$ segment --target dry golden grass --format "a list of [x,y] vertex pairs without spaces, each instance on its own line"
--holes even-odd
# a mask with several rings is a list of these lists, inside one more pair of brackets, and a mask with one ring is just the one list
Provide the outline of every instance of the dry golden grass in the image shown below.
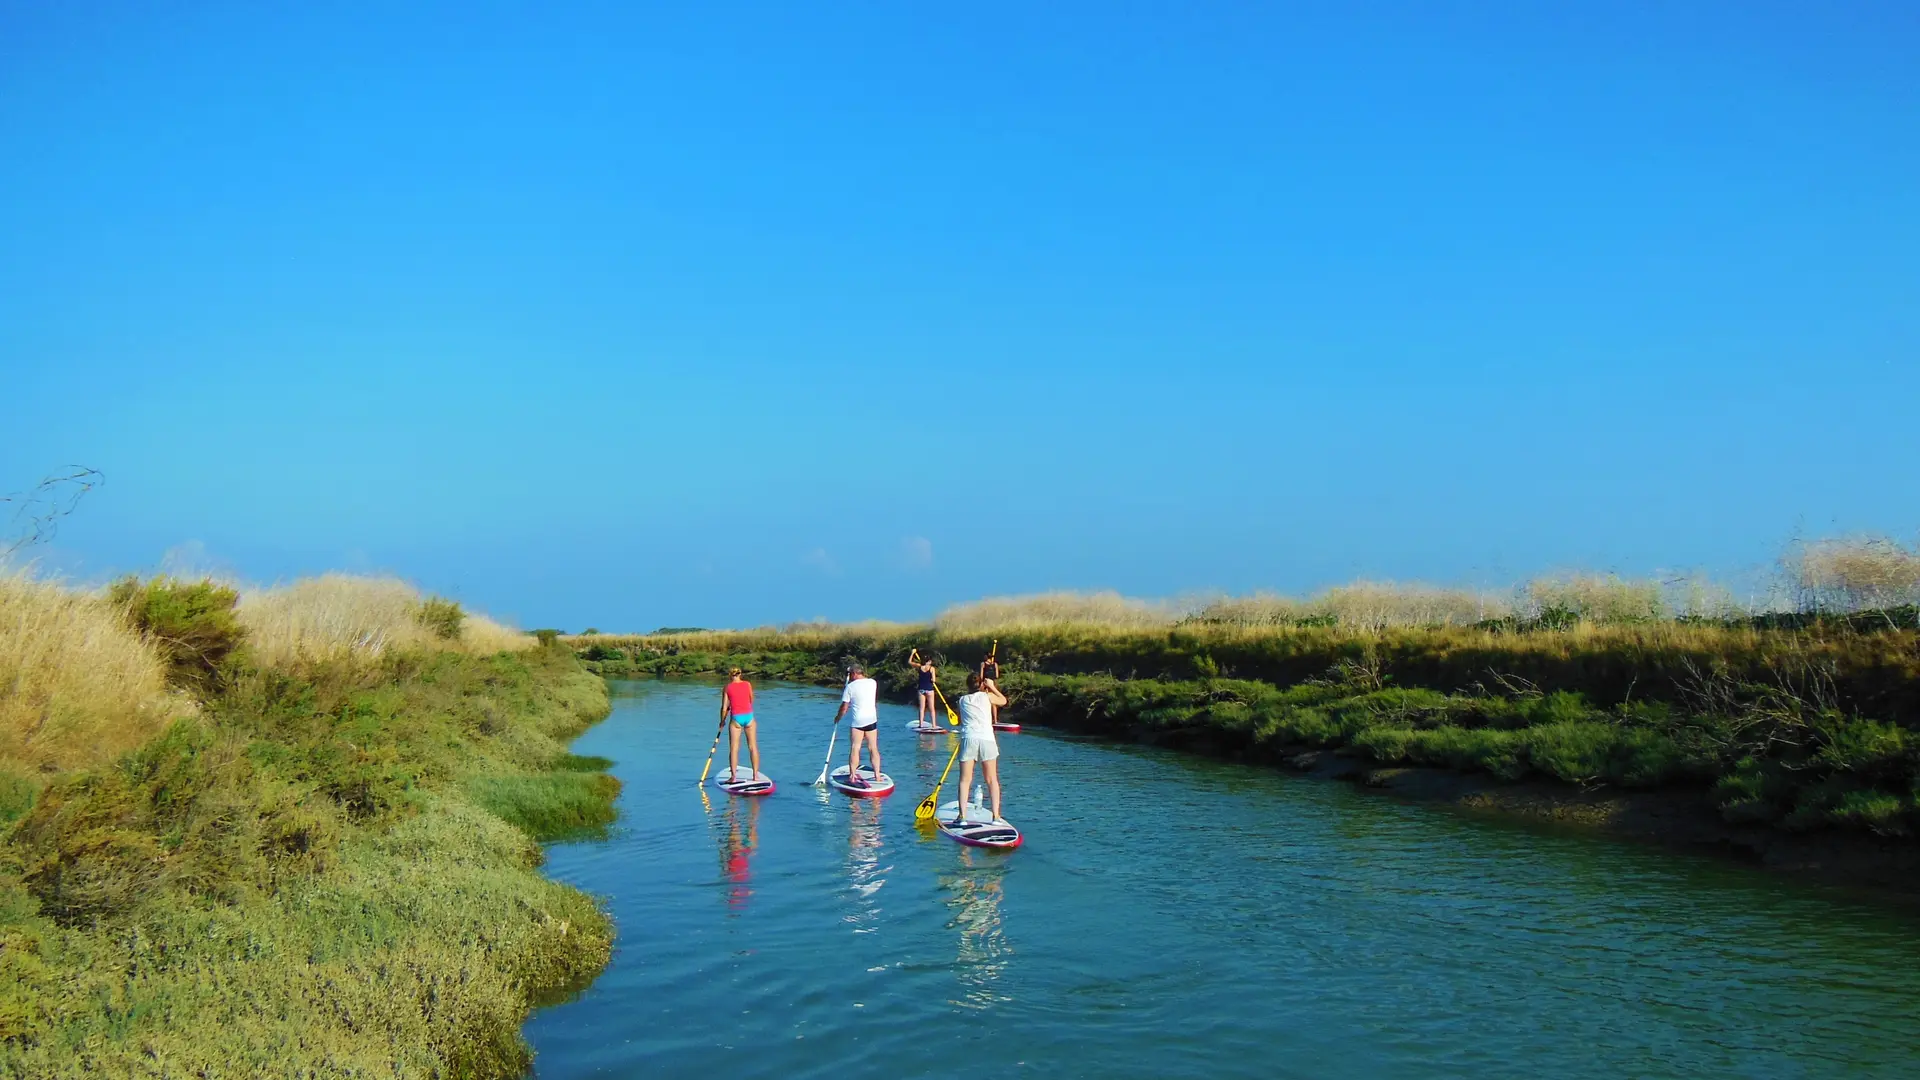
[[1650,621],[1667,617],[1670,613],[1665,586],[1659,581],[1626,579],[1613,575],[1574,573],[1535,579],[1522,588],[1520,606],[1525,615],[1536,616],[1551,610],[1566,612],[1585,622],[1606,624]]
[[108,761],[148,740],[172,720],[196,711],[192,700],[166,686],[166,666],[159,652],[126,627],[104,598],[17,574],[0,575],[0,764],[31,771],[53,771]]
[[243,591],[236,612],[248,632],[248,644],[257,661],[268,666],[287,666],[330,658],[375,659],[393,651],[429,651],[453,648],[470,653],[488,653],[533,647],[534,639],[476,613],[468,612],[457,641],[442,640],[418,618],[425,595],[400,579],[334,574],[299,580],[287,585]]
[[1891,608],[1920,602],[1920,552],[1883,537],[1857,537],[1815,541],[1799,546],[1782,560],[1785,571],[1800,595],[1802,608],[1827,611],[1853,611]]
[[995,597],[949,607],[937,616],[933,626],[942,633],[962,634],[995,630],[1024,630],[1055,626],[1097,625],[1119,628],[1147,628],[1170,625],[1185,613],[1181,606],[1169,601],[1156,601],[1126,597],[1112,591],[1081,593],[1062,591],[1025,596]]

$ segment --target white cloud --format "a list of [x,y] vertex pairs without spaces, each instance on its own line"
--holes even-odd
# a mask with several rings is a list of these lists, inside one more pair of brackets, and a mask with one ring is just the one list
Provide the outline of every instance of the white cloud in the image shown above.
[[933,545],[930,540],[924,537],[915,536],[903,539],[901,546],[901,556],[903,565],[910,570],[924,570],[930,568],[934,561]]
[[816,547],[803,554],[799,559],[802,564],[813,568],[824,574],[832,576],[838,576],[841,568],[828,552],[823,548]]

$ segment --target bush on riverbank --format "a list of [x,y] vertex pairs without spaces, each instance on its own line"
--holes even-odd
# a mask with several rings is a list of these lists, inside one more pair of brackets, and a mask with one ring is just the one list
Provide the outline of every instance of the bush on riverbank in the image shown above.
[[[535,996],[581,982],[605,964],[612,930],[591,897],[540,877],[538,835],[608,821],[616,788],[600,760],[569,756],[563,742],[608,709],[604,685],[558,649],[492,653],[411,649],[390,632],[397,617],[440,641],[401,604],[357,633],[343,618],[330,626],[327,646],[254,651],[254,628],[317,624],[281,593],[274,613],[241,620],[248,633],[219,667],[198,705],[165,690],[161,633],[130,630],[126,605],[18,581],[0,604],[17,601],[24,586],[43,626],[82,626],[31,654],[0,636],[0,662],[41,676],[97,654],[101,641],[145,660],[116,683],[162,703],[157,721],[90,683],[53,685],[42,697],[110,736],[129,715],[147,724],[131,749],[39,766],[51,753],[32,724],[7,713],[6,746],[26,751],[0,759],[0,879],[0,1075],[519,1075],[529,1058],[517,1030]],[[138,625],[201,625],[223,608],[205,589],[146,584]],[[484,648],[468,623],[454,649]],[[336,599],[355,590],[333,582],[320,591]]]

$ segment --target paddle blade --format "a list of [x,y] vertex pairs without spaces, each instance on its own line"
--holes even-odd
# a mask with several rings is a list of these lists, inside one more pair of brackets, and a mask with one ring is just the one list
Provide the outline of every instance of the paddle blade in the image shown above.
[[915,814],[916,820],[921,821],[931,820],[935,815],[937,808],[936,800],[937,792],[928,796],[916,807]]
[[947,716],[950,726],[958,727],[960,722],[958,715],[950,707],[947,711]]

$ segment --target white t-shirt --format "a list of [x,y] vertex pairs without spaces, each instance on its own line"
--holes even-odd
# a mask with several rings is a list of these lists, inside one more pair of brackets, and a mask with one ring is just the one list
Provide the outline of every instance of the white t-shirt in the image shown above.
[[849,718],[851,726],[861,728],[873,726],[878,723],[877,706],[877,683],[871,678],[863,676],[847,684],[842,697],[842,703],[849,705]]
[[965,739],[992,739],[994,730],[992,726],[993,704],[986,690],[961,696],[958,702],[958,709],[962,719],[961,734]]

